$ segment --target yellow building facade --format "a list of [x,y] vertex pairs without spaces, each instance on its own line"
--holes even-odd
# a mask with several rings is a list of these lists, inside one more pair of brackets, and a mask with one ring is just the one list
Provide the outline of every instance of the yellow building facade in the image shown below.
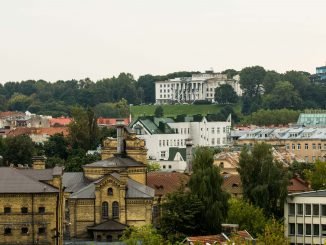
[[132,225],[136,226],[152,223],[152,211],[154,195],[154,190],[146,185],[146,153],[145,142],[137,138],[134,133],[123,127],[118,127],[118,135],[117,139],[109,138],[104,141],[104,148],[102,151],[102,160],[83,166],[83,172],[75,173],[64,173],[64,180],[65,191],[69,194],[66,203],[66,230],[69,235],[70,239],[80,240],[115,241],[119,239],[123,232],[127,227]]
[[23,168],[6,167],[0,168],[0,237],[0,244],[4,244],[8,245],[15,244],[22,244],[26,245],[33,244],[40,244],[49,245],[54,244],[59,245],[63,244],[63,211],[62,207],[63,199],[61,184],[62,170],[59,166],[53,169],[45,169],[44,157],[34,159],[35,164],[33,169]]

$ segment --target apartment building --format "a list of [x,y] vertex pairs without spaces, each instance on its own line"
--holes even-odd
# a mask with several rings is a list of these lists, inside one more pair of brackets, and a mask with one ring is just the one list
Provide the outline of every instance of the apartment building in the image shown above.
[[292,127],[288,128],[259,128],[247,131],[236,140],[235,144],[243,145],[248,144],[252,144],[264,142],[272,145],[276,147],[283,147],[287,150],[308,162],[315,162],[316,160],[325,161],[326,159],[326,128],[310,127],[312,128],[300,127]]
[[289,239],[291,245],[320,245],[325,244],[326,240],[326,190],[321,190],[315,191],[289,194],[285,203],[284,209],[285,227],[285,234]]
[[235,76],[231,79],[228,79],[226,74],[210,72],[205,73],[193,74],[192,77],[183,77],[171,79],[164,81],[159,81],[155,82],[155,95],[157,104],[182,103],[191,103],[197,100],[208,100],[214,103],[215,89],[223,84],[228,84],[232,86],[236,93],[240,96],[242,95],[242,89],[240,88],[239,79],[240,81],[239,75]]

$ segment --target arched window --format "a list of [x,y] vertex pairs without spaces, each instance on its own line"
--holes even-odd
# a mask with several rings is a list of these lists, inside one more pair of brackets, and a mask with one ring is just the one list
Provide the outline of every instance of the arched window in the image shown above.
[[108,196],[113,196],[113,189],[112,188],[108,188],[107,193]]
[[102,217],[103,219],[107,219],[108,217],[108,202],[103,202],[102,205]]
[[118,202],[114,201],[112,204],[112,217],[113,219],[118,218],[119,218],[119,206]]

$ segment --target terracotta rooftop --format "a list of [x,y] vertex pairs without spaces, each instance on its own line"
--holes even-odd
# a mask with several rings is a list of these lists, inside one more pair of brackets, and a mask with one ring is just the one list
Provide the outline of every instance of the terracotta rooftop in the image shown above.
[[295,177],[290,180],[290,183],[288,187],[288,192],[291,193],[298,192],[302,192],[311,191],[311,187],[310,189],[309,186],[307,182],[306,182],[302,179],[298,177]]
[[60,118],[53,118],[49,119],[50,126],[52,127],[60,125],[61,126],[67,126],[72,120],[72,118],[62,117],[58,117]]
[[205,245],[210,244],[226,244],[228,240],[227,237],[221,234],[219,234],[217,235],[197,236],[193,237],[187,237],[184,242],[184,244],[201,244]]
[[189,180],[189,176],[185,174],[177,172],[149,172],[147,175],[147,185],[154,189],[155,191],[155,196],[163,196],[169,193],[176,191],[182,184],[186,184]]
[[123,120],[125,125],[128,125],[130,122],[129,118],[105,118],[101,117],[97,119],[97,124],[100,125],[105,125],[109,126],[116,125],[116,121],[119,120]]
[[15,116],[25,116],[25,114],[21,112],[13,111],[7,111],[5,112],[0,112],[0,118],[3,118]]
[[240,175],[226,175],[222,177],[224,177],[224,181],[222,185],[222,189],[227,192],[233,194],[242,194],[243,192],[242,188],[242,184],[241,180]]
[[31,134],[38,135],[46,135],[50,136],[55,134],[58,133],[63,133],[64,137],[68,135],[68,128],[66,127],[59,127],[41,128],[35,128],[19,127],[8,132],[7,135],[10,136],[29,135],[33,135]]

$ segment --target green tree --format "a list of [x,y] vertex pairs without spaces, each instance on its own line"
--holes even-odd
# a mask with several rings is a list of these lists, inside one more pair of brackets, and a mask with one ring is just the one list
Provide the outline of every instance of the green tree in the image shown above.
[[278,73],[275,71],[267,71],[265,76],[263,80],[263,82],[264,92],[268,94],[269,93],[272,91],[275,86],[276,83],[282,80],[282,75]]
[[263,103],[266,108],[275,109],[287,108],[291,108],[300,109],[302,105],[302,100],[299,94],[291,83],[287,81],[280,81],[275,84],[275,86],[273,89],[270,94],[265,95],[263,99]]
[[325,189],[326,189],[326,162],[318,161],[316,161],[314,165],[314,169],[312,170],[306,170],[305,173],[309,180],[311,184],[312,189],[316,190]]
[[72,108],[72,113],[73,121],[68,125],[69,131],[69,135],[68,137],[73,148],[81,148],[86,151],[92,149],[96,149],[98,142],[98,131],[97,120],[93,111],[90,109],[85,110],[85,109],[78,107]]
[[150,162],[152,163],[148,163],[147,166],[147,171],[150,172],[157,171],[161,170],[160,164],[156,162]]
[[157,230],[150,225],[143,225],[145,226],[136,227],[132,226],[128,228],[125,230],[121,239],[126,245],[136,245],[140,244],[145,245],[162,244],[167,244],[164,240],[162,236],[159,234]]
[[8,101],[8,108],[9,110],[18,111],[23,111],[27,110],[28,106],[32,103],[32,98],[31,98],[28,96],[18,93],[14,93]]
[[249,150],[249,147],[244,147],[240,155],[238,171],[240,175],[243,187],[243,192],[244,198],[254,205],[263,209],[268,216],[275,215],[279,217],[283,215],[283,209],[284,201],[287,195],[287,188],[289,180],[287,173],[283,167],[279,162],[273,160],[271,145],[263,143],[261,144],[255,144],[253,148]]
[[4,162],[8,164],[31,164],[32,162],[32,158],[34,154],[35,150],[35,148],[34,144],[29,136],[25,135],[20,135],[22,136],[11,137],[7,137],[5,140],[5,144],[6,146],[4,154]]
[[196,150],[193,162],[193,172],[189,181],[189,186],[191,190],[192,194],[196,195],[202,202],[204,206],[204,208],[200,222],[200,226],[203,234],[213,234],[217,233],[221,231],[221,224],[225,219],[227,214],[228,202],[228,195],[226,192],[222,191],[221,186],[223,182],[223,178],[220,174],[220,169],[213,164],[214,160],[212,151],[208,148],[201,147]]
[[204,209],[202,201],[195,195],[188,191],[184,191],[184,186],[182,186],[178,191],[171,193],[167,195],[166,200],[162,205],[162,216],[160,222],[160,229],[162,234],[167,237],[169,241],[174,242],[183,240],[187,235],[193,235],[200,234],[201,228],[201,214]]
[[245,230],[249,231],[251,235],[255,237],[262,232],[267,220],[262,209],[255,206],[249,203],[242,199],[237,199],[233,198],[229,200],[229,207],[227,219],[227,223],[235,224],[239,224],[239,230]]
[[63,159],[67,159],[68,155],[67,146],[68,148],[68,139],[66,139],[62,133],[58,133],[49,137],[49,139],[44,143],[44,147],[45,155],[48,157],[57,157]]
[[164,115],[164,110],[162,106],[157,106],[159,107],[156,107],[154,114],[155,117],[163,117]]
[[232,86],[228,84],[222,84],[222,85],[216,88],[215,91],[215,101],[216,101],[221,104],[235,103],[238,101],[238,97]]
[[285,237],[284,232],[284,224],[280,222],[273,218],[265,225],[265,226],[262,234],[258,236],[258,245],[283,245],[287,245],[289,244],[289,240]]
[[239,73],[239,72],[233,69],[227,69],[225,70],[220,73],[225,74],[226,74],[228,79],[232,79],[233,77]]
[[240,75],[240,85],[242,89],[243,89],[246,96],[251,97],[249,98],[258,96],[261,92],[262,88],[262,86],[266,72],[264,68],[259,66],[254,66],[252,67],[247,67],[241,70]]
[[301,179],[308,180],[309,174],[309,173],[315,169],[315,165],[310,163],[302,162],[300,162],[294,161],[289,167],[288,169],[292,176],[299,176]]

